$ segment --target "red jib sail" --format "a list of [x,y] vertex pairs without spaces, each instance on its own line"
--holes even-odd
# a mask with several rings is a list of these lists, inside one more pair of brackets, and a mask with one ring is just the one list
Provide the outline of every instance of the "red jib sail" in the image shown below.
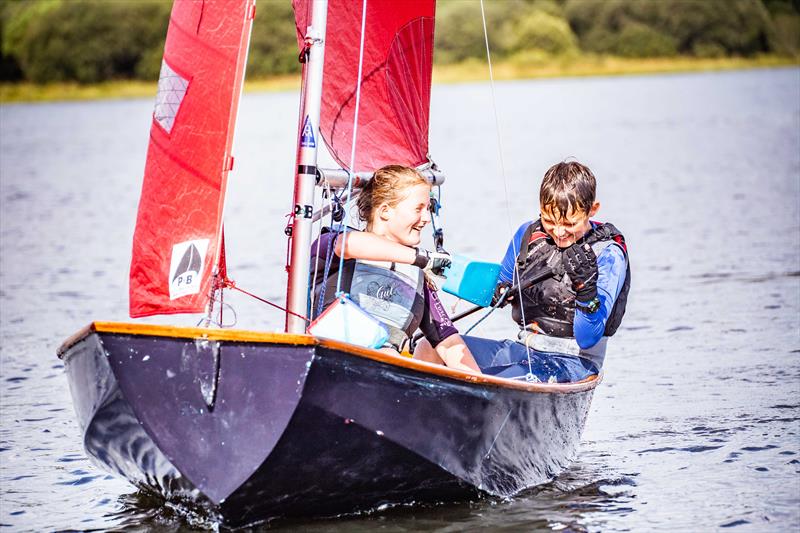
[[[353,171],[371,171],[387,164],[420,165],[428,161],[428,134],[434,27],[435,0],[368,0],[367,5],[364,54],[355,164]],[[357,0],[329,0],[326,35],[324,74],[320,129],[331,154],[345,169],[350,166],[358,71],[363,1]],[[300,47],[304,47],[303,41],[310,18],[311,0],[293,0]]]
[[159,314],[202,312],[208,302],[212,275],[219,254],[222,210],[228,172],[232,165],[231,146],[254,10],[254,0],[175,0],[171,14],[161,71],[134,239],[130,276],[130,316],[137,317]]

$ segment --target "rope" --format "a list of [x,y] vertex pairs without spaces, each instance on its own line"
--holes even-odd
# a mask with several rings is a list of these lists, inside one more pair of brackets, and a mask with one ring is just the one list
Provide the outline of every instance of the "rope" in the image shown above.
[[[367,0],[363,0],[359,58],[356,92],[353,132],[352,139],[350,165],[348,171],[347,198],[351,197],[355,162],[359,112],[364,52]],[[337,278],[336,290],[337,296],[341,294],[341,283],[344,267],[347,233],[347,222],[349,215],[349,207],[346,207],[344,229],[342,235],[342,250]]]
[[467,335],[497,309],[499,305],[503,301],[499,300],[495,304],[491,306],[487,313],[486,313],[478,320],[463,333],[463,335]]
[[222,328],[228,328],[235,327],[238,321],[238,316],[234,307],[228,303],[220,302],[220,306],[223,306],[228,309],[233,316],[233,321],[229,324],[224,324],[222,320],[222,311],[220,308],[220,317],[219,321],[214,320],[209,318],[203,318],[197,323],[197,327],[201,327],[208,328],[212,324],[217,327]]
[[[496,101],[496,95],[487,26],[484,5],[484,0],[480,0],[481,13],[482,19],[490,82],[492,100],[497,136],[498,151],[500,161],[502,181],[503,181],[505,198],[507,224],[509,229],[509,233],[513,234],[513,227],[510,214],[510,208],[509,195],[503,153],[504,155],[504,151],[502,143],[500,121]],[[520,279],[519,268],[515,260],[514,269],[514,277],[516,278],[518,287],[518,295],[523,324],[525,324],[524,310],[522,304],[522,293]],[[530,349],[526,343],[526,348],[529,370],[529,374],[532,375],[532,365]],[[516,245],[512,238],[512,247],[515,257],[519,254],[519,250],[516,249]],[[480,319],[473,327],[479,323],[495,309],[492,308],[487,315]]]
[[255,299],[261,302],[269,305],[287,313],[302,319],[308,323],[309,319],[302,315],[293,312],[281,306],[242,289],[235,285],[232,281],[228,280],[226,286],[226,288],[234,289]]

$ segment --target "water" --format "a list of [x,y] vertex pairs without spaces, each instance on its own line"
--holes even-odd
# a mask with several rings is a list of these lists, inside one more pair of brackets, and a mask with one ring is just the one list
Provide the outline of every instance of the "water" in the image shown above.
[[[633,268],[633,289],[625,322],[609,346],[604,383],[597,389],[579,455],[571,468],[551,484],[531,490],[508,502],[489,500],[459,505],[394,509],[353,518],[277,524],[311,530],[460,530],[471,528],[590,531],[734,529],[744,531],[783,531],[800,528],[800,69],[784,69],[728,73],[512,82],[497,84],[506,180],[501,175],[489,89],[485,83],[434,87],[431,126],[431,153],[449,175],[443,193],[448,248],[478,258],[499,260],[513,228],[536,215],[539,179],[549,165],[570,155],[589,165],[599,178],[600,220],[612,221],[626,234]],[[127,271],[152,107],[149,100],[2,106],[0,157],[0,523],[11,530],[180,528],[183,520],[170,508],[152,509],[125,483],[95,468],[84,456],[64,373],[54,351],[65,338],[92,320],[127,320]],[[241,108],[226,220],[229,272],[241,287],[280,303],[284,295],[285,214],[290,211],[297,94],[245,94]],[[283,315],[237,293],[226,298],[237,308],[239,328],[280,329]],[[481,335],[501,335],[510,320],[505,309],[478,328]],[[194,324],[198,317],[173,317],[152,322]]]

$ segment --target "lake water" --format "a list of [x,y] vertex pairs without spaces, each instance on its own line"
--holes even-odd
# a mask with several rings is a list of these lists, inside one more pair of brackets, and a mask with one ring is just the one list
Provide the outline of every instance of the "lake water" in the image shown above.
[[[800,69],[782,69],[726,73],[508,82],[496,85],[505,175],[501,171],[490,91],[486,83],[434,87],[431,123],[431,154],[448,175],[443,193],[447,248],[481,258],[499,260],[512,230],[537,214],[538,185],[545,168],[570,155],[591,166],[599,180],[600,220],[612,221],[627,235],[633,271],[633,287],[623,327],[609,345],[605,380],[596,392],[578,456],[572,467],[553,483],[526,492],[509,501],[487,500],[457,505],[392,510],[354,518],[277,524],[317,531],[387,530],[540,529],[579,531],[679,530],[796,531],[800,526]],[[54,352],[65,338],[93,320],[127,320],[127,272],[153,102],[142,100],[0,106],[0,525],[10,530],[181,528],[182,522],[171,509],[152,509],[137,498],[131,486],[98,470],[84,456],[63,367]],[[239,286],[280,303],[284,297],[285,219],[291,204],[297,94],[246,94],[242,101],[226,215],[229,272]],[[278,311],[233,293],[227,299],[238,310],[238,327],[276,330],[284,321]],[[477,334],[502,336],[511,320],[503,309],[478,329]],[[151,322],[194,324],[198,317],[174,317]]]

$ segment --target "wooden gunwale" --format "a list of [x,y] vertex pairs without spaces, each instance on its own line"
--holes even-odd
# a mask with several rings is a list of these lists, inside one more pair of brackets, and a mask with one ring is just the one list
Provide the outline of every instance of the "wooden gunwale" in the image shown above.
[[58,350],[58,356],[62,359],[68,349],[92,333],[105,333],[222,341],[307,346],[318,346],[345,352],[349,354],[397,366],[470,383],[499,386],[503,388],[542,393],[576,393],[594,389],[602,380],[602,371],[578,382],[570,383],[532,383],[486,375],[478,375],[432,363],[416,360],[403,356],[390,354],[338,341],[311,336],[278,332],[266,332],[232,329],[215,329],[99,321],[91,323],[68,338]]

